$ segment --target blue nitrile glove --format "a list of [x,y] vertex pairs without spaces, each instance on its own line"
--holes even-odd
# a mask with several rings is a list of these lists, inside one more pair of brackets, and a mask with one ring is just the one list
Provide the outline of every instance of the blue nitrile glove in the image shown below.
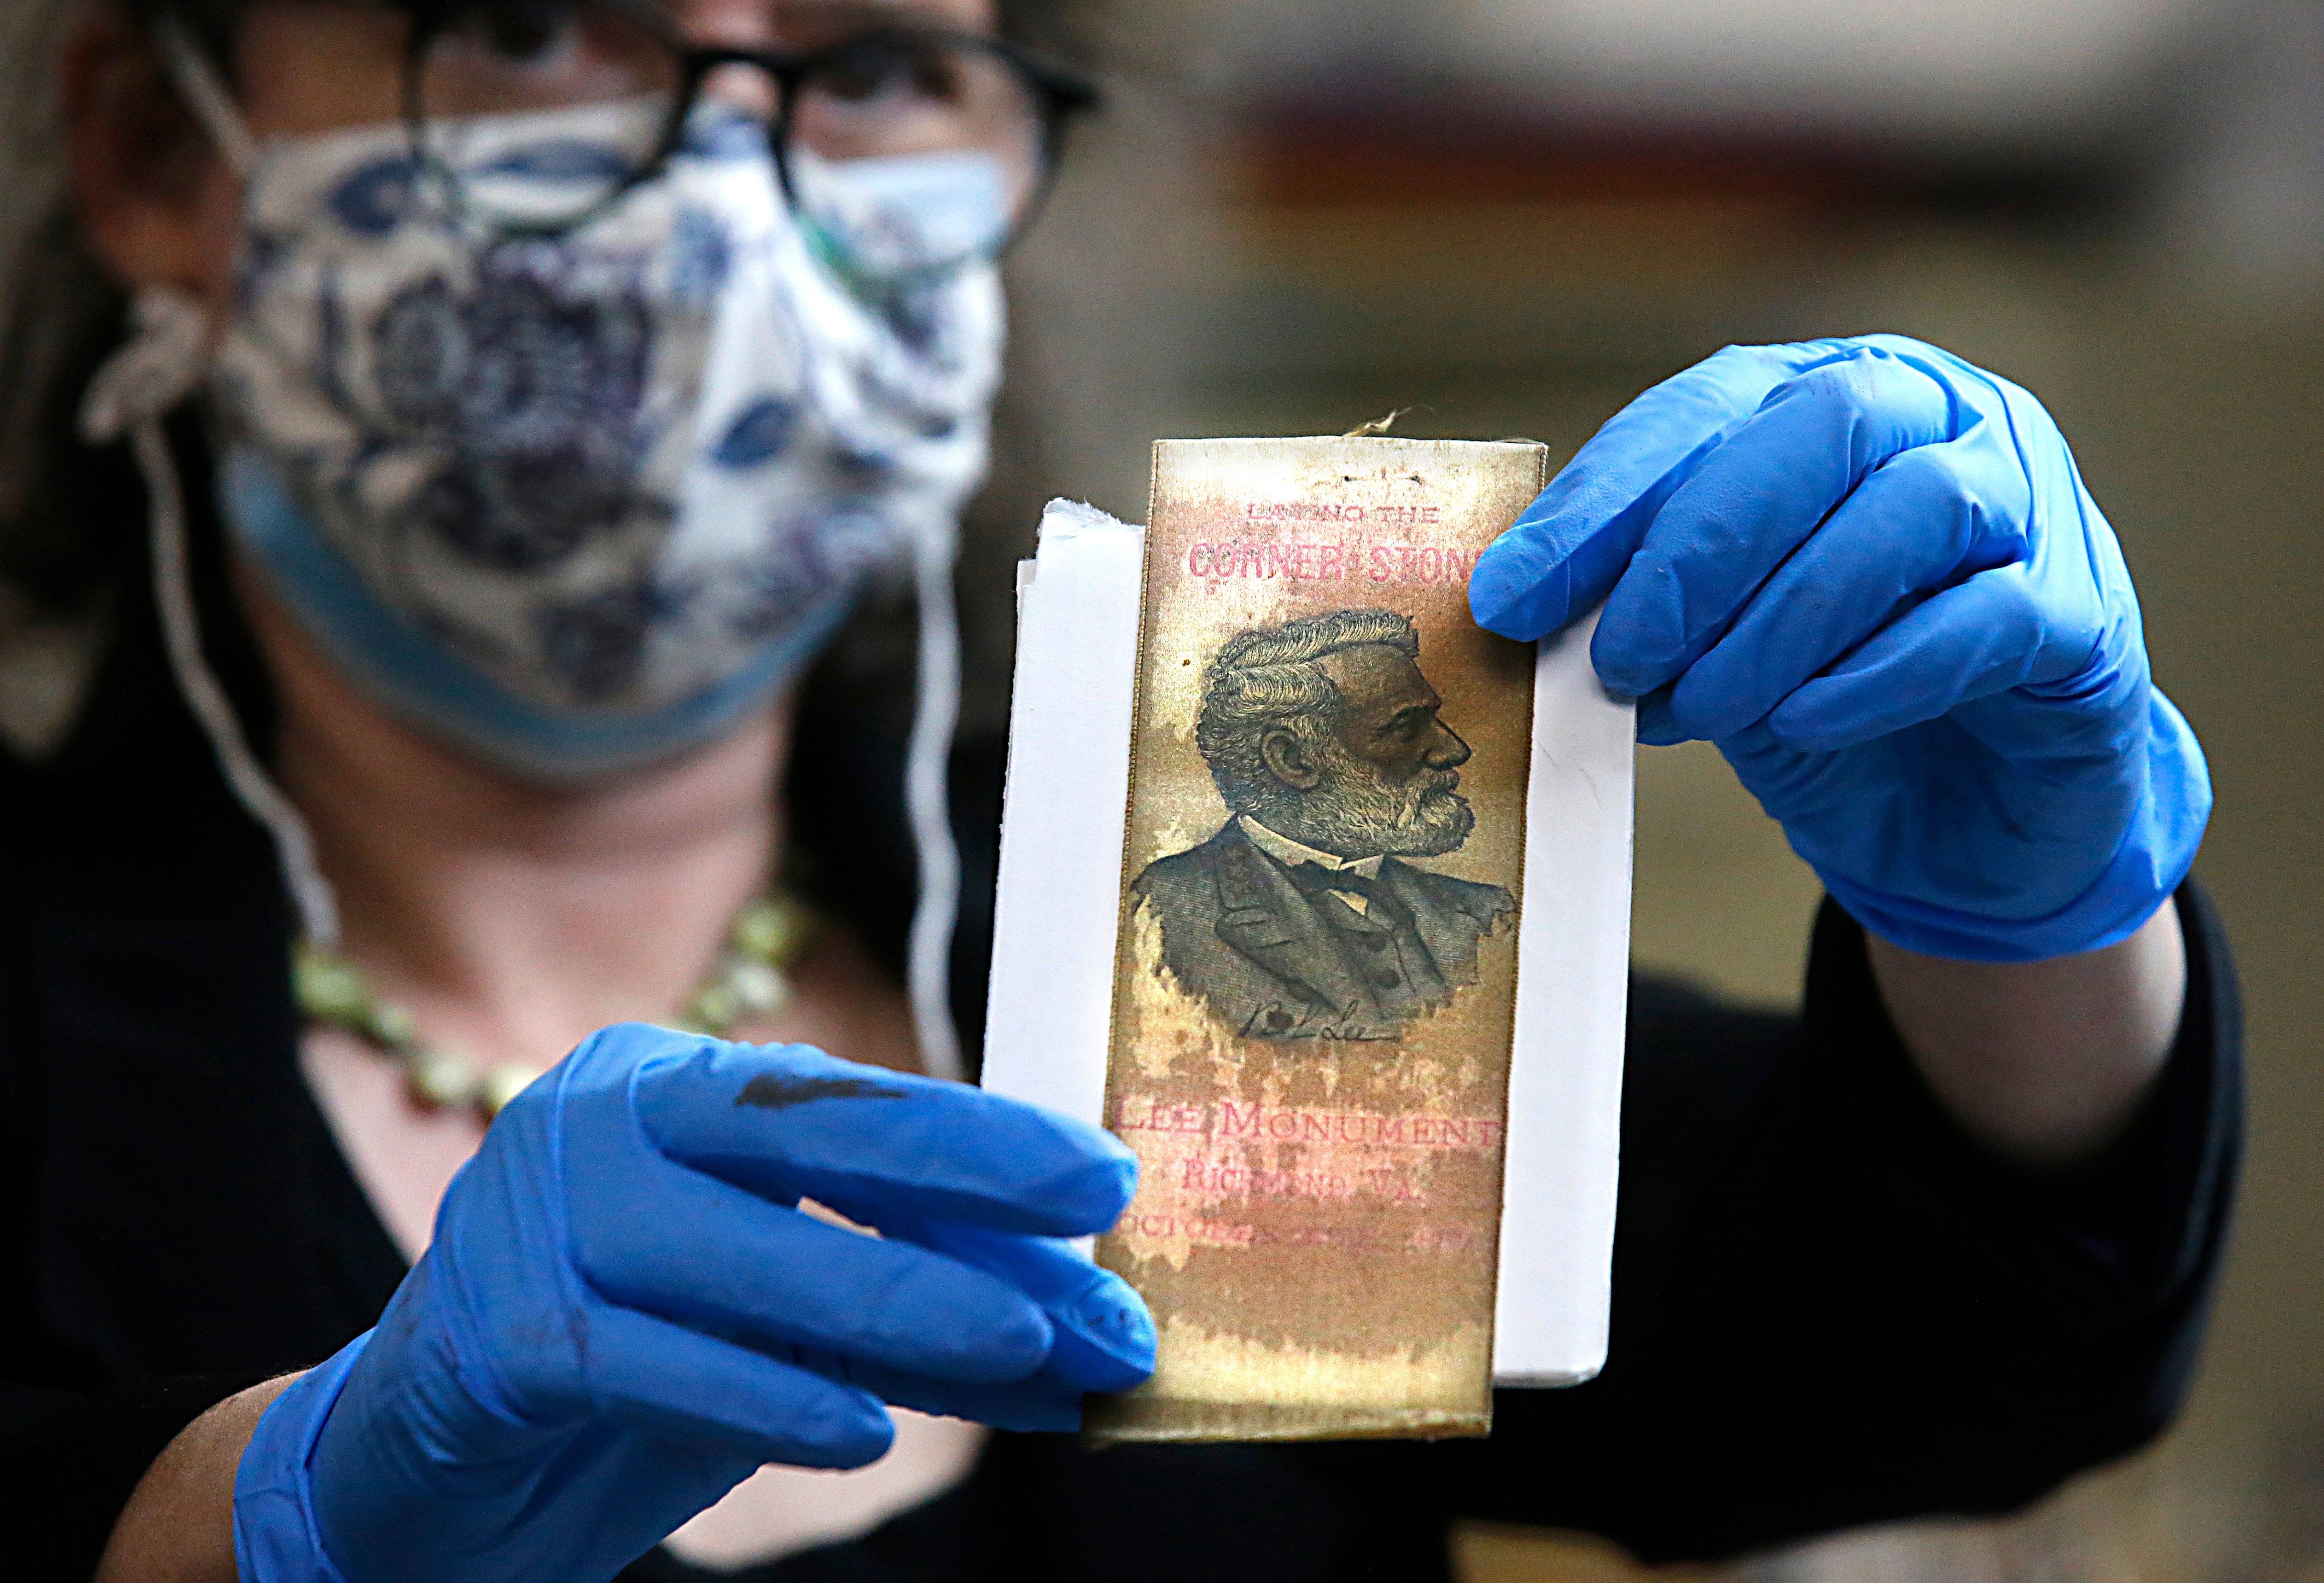
[[2120,552],[2052,419],[2029,393],[1933,346],[1899,336],[1875,336],[1726,350],[1643,394],[1604,427],[1473,568],[1471,609],[1486,628],[1526,640],[1552,633],[1605,601],[1591,654],[1609,689],[1638,698],[1641,741],[1712,740],[1836,898],[1872,931],[1910,950],[1982,961],[2032,961],[2104,946],[2135,931],[2183,879],[2211,803],[2204,759],[2188,724],[2150,681],[2137,604]]
[[[1134,1158],[1103,1132],[975,1089],[855,1065],[801,1046],[751,1046],[631,1024],[597,1033],[501,1113],[445,1198],[432,1242],[371,1333],[291,1385],[265,1413],[239,1468],[234,1507],[236,1554],[245,1583],[589,1583],[609,1578],[766,1461],[837,1468],[872,1462],[891,1443],[886,1402],[1023,1429],[1074,1429],[1083,1391],[1126,1389],[1151,1371],[1154,1330],[1136,1293],[1056,1238],[1105,1229],[1130,1199]],[[876,1240],[821,1222],[791,1207],[806,1195],[890,1234]]]

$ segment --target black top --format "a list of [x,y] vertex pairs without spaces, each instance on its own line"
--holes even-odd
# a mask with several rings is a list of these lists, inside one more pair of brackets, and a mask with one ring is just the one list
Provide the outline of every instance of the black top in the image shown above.
[[[1420,1579],[1446,1578],[1445,1528],[1460,1514],[1595,1531],[1655,1560],[1722,1555],[1843,1525],[1928,1513],[2004,1511],[2154,1435],[2184,1393],[2224,1236],[2240,1134],[2238,1008],[2223,935],[2192,888],[2179,897],[2191,963],[2186,1017],[2163,1082],[2123,1144],[2067,1181],[2015,1174],[1984,1157],[1933,1103],[1884,1015],[1857,925],[1828,902],[1817,924],[1802,1015],[1746,1013],[1652,979],[1633,985],[1610,1358],[1600,1379],[1567,1392],[1501,1391],[1489,1441],[1080,1450],[1071,1437],[996,1435],[968,1483],[870,1536],[760,1569],[758,1579]],[[267,839],[233,802],[165,667],[139,563],[118,589],[116,635],[88,706],[61,750],[36,768],[0,753],[0,1527],[11,1577],[84,1579],[143,1468],[205,1406],[272,1373],[317,1362],[369,1325],[404,1271],[300,1079],[287,965],[290,923]],[[829,897],[879,950],[899,954],[911,879],[893,775],[900,751],[842,704],[808,711],[791,787],[805,874],[819,848],[844,856],[853,885]],[[254,658],[224,594],[215,524],[201,524],[194,550],[211,657],[262,742],[271,716]],[[986,743],[956,760],[957,810],[988,918],[999,752]],[[973,908],[961,949],[964,1022],[973,1031],[990,926]],[[632,1570],[643,1579],[690,1574],[659,1551]]]

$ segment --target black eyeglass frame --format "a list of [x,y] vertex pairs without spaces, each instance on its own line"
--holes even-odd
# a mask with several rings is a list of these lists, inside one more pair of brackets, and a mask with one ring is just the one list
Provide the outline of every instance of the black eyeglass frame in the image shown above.
[[[934,43],[989,55],[1008,68],[1026,88],[1039,115],[1039,170],[1002,244],[984,256],[995,261],[1009,252],[1038,216],[1055,179],[1072,118],[1101,108],[1104,97],[1098,79],[1078,69],[1009,41],[987,35],[881,22],[825,46],[803,52],[690,44],[670,26],[666,14],[650,0],[595,0],[637,23],[665,41],[678,65],[678,79],[669,118],[652,152],[629,174],[592,204],[569,217],[538,223],[493,221],[493,228],[510,240],[562,235],[586,224],[659,173],[684,142],[686,128],[709,74],[730,66],[752,67],[764,73],[777,87],[776,113],[765,123],[780,186],[793,214],[802,213],[791,163],[793,125],[801,84],[866,47]],[[412,0],[402,6],[413,20],[403,70],[402,98],[414,158],[430,166],[423,82],[429,51],[462,9],[458,0]],[[931,273],[946,273],[971,262],[964,259],[932,269]],[[459,195],[461,184],[441,171],[445,189]]]

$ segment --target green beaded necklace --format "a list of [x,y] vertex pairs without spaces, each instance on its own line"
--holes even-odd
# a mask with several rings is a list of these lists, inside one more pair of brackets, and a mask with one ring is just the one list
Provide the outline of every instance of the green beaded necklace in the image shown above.
[[[473,1108],[487,1121],[547,1068],[509,1063],[482,1068],[457,1051],[423,1039],[409,1009],[378,995],[364,971],[335,953],[302,941],[294,951],[293,986],[297,1006],[309,1022],[343,1030],[400,1062],[413,1101],[429,1109]],[[779,891],[751,901],[734,916],[717,962],[692,991],[673,1026],[724,1038],[746,1019],[769,1015],[786,1003],[791,992],[787,974],[814,936],[816,921],[803,904]]]

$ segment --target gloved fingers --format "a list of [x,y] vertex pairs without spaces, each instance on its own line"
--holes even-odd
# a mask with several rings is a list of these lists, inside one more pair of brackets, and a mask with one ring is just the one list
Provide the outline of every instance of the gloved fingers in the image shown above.
[[834,1204],[844,1214],[879,1226],[882,1232],[943,1254],[1007,1280],[1039,1304],[1054,1326],[1055,1337],[1044,1375],[1056,1375],[1079,1390],[1110,1392],[1130,1389],[1152,1374],[1157,1336],[1148,1306],[1126,1281],[1090,1261],[1065,1241],[998,1232],[963,1224],[884,1214],[875,1209]]
[[633,1081],[633,1106],[650,1137],[667,1156],[770,1198],[876,1205],[1007,1230],[1056,1236],[1084,1235],[1110,1227],[1126,1206],[1135,1184],[1136,1157],[1103,1130],[976,1088],[845,1063],[805,1046],[733,1045],[705,1037],[641,1064]]
[[859,1468],[883,1456],[893,1440],[893,1425],[877,1397],[868,1391],[643,1313],[601,1302],[587,1310],[587,1379],[597,1405],[609,1418],[641,1433],[682,1443],[719,1445],[755,1460],[826,1468]]
[[1486,629],[1519,640],[1534,640],[1557,631],[1600,603],[1623,572],[1657,511],[1736,425],[1749,418],[1770,391],[1805,369],[1854,354],[1847,341],[1818,341],[1783,345],[1729,346],[1637,397],[1585,444],[1514,524],[1478,557],[1469,586],[1472,615]]
[[1035,1299],[1050,1316],[1056,1332],[1045,1373],[1056,1375],[1082,1391],[1115,1392],[1130,1389],[1148,1377],[1154,1367],[1157,1337],[1151,1315],[1141,1297],[1120,1275],[1099,1267],[1061,1241],[1011,1237],[955,1223],[932,1222],[923,1228],[925,1245],[1011,1281]]
[[1875,349],[1859,349],[1844,360],[1823,364],[1784,382],[1711,453],[1656,513],[1636,553],[1607,599],[1591,645],[1600,677],[1616,693],[1640,696],[1675,679],[1719,639],[1752,595],[1884,462],[1953,438],[1954,409],[1945,389],[1917,367]]
[[2044,662],[2053,624],[2033,580],[2020,565],[1987,570],[1929,599],[1879,631],[1827,673],[1799,686],[1766,720],[1783,744],[1805,752],[1837,751],[1941,716],[1967,701],[1987,697],[2020,685]]
[[2026,554],[2024,477],[2011,456],[1996,456],[1980,434],[1907,451],[1871,474],[1804,543],[1766,579],[1718,640],[1678,680],[1670,697],[1670,724],[1688,738],[1720,739],[1766,715],[1794,691],[1906,609],[1941,587]]
[[2154,696],[2142,647],[2099,651],[2070,684],[2045,684],[2038,675],[2018,688],[1967,702],[1953,712],[1956,722],[2007,762],[2024,767],[2046,766],[2050,774],[2072,773],[2075,768],[2120,761],[2131,749],[2132,740],[2147,734],[2145,702]]
[[1668,746],[1693,740],[1695,735],[1677,723],[1671,709],[1671,696],[1675,688],[1667,685],[1635,700],[1635,729],[1639,744],[1648,746]]
[[1039,1368],[1051,1352],[1052,1327],[1038,1305],[1011,1283],[907,1243],[862,1236],[767,1202],[747,1191],[648,1155],[618,1181],[595,1181],[567,1188],[573,1256],[584,1277],[606,1298],[675,1323],[770,1344],[818,1348],[908,1372],[960,1382],[989,1384],[1025,1380]]
[[1018,1432],[1070,1432],[1079,1428],[1084,1388],[1046,1367],[1026,1380],[1004,1385],[978,1385],[942,1381],[855,1361],[801,1355],[801,1367],[832,1369],[835,1377],[870,1392],[890,1404],[937,1415],[964,1419]]

